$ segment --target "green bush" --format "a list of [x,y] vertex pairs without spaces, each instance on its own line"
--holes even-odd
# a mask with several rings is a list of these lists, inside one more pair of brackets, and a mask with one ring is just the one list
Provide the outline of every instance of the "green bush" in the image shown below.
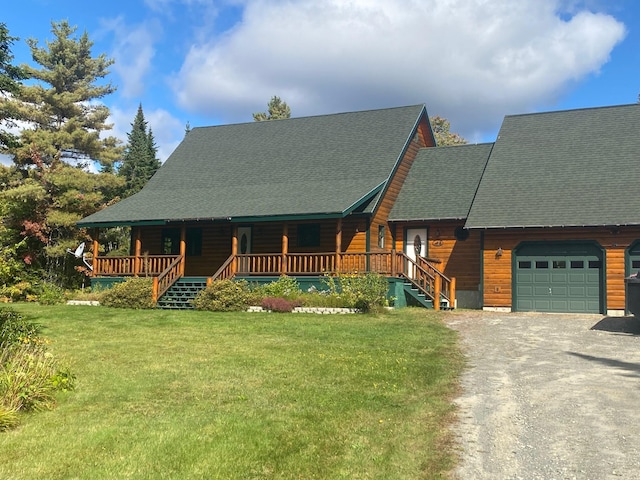
[[54,284],[50,283],[44,283],[38,296],[38,302],[43,305],[53,305],[57,304],[64,303],[65,299],[65,294],[64,290],[60,287]]
[[370,272],[365,274],[353,274],[339,275],[334,277],[328,276],[323,279],[328,288],[328,296],[338,297],[344,302],[343,306],[350,308],[356,308],[364,312],[381,311],[383,307],[387,304],[388,283],[385,277],[375,273]]
[[34,323],[27,319],[21,314],[10,308],[0,308],[0,344],[5,346],[23,343],[36,343],[41,329],[40,325]]
[[154,304],[152,300],[153,286],[153,278],[132,277],[120,283],[116,284],[103,292],[100,298],[100,303],[105,306],[119,308],[146,309],[154,308]]
[[12,345],[6,344],[0,345],[0,428],[9,428],[16,425],[18,421],[18,413],[42,409],[51,409],[55,404],[55,394],[60,391],[68,391],[74,388],[74,377],[68,369],[60,367],[57,361],[43,343],[25,343]]
[[199,292],[193,301],[194,308],[198,310],[217,311],[239,311],[246,310],[249,305],[255,300],[255,295],[251,290],[246,281],[221,280],[217,280]]
[[294,298],[300,295],[301,293],[300,287],[298,282],[295,278],[283,275],[278,278],[278,280],[261,286],[256,289],[263,297],[271,297]]

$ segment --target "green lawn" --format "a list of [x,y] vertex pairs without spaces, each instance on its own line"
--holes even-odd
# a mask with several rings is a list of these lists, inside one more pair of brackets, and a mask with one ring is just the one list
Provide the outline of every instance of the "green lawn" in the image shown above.
[[65,359],[77,377],[76,390],[63,396],[56,409],[26,416],[18,429],[0,433],[0,479],[400,479],[445,478],[455,461],[455,449],[447,429],[453,413],[452,398],[463,362],[454,333],[442,325],[442,314],[422,309],[405,309],[383,315],[260,314],[118,310],[101,307],[62,306],[48,307],[31,304],[13,306],[45,326],[43,335],[51,340],[51,351]]

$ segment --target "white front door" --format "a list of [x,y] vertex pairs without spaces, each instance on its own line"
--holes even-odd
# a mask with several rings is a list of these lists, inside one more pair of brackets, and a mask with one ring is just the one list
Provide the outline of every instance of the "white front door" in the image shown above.
[[[427,227],[421,228],[409,228],[406,230],[404,251],[406,255],[414,261],[417,261],[417,257],[426,257],[427,253]],[[409,266],[407,274],[412,278],[414,278],[413,266]]]

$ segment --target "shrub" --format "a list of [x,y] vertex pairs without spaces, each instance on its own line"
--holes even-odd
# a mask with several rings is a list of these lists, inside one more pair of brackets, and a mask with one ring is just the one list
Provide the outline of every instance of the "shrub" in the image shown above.
[[100,303],[106,306],[118,308],[147,309],[153,308],[154,304],[152,300],[153,282],[152,278],[133,277],[115,285],[109,289],[105,290],[100,299]]
[[351,274],[325,277],[323,281],[328,287],[328,296],[338,297],[344,302],[344,306],[350,308],[356,308],[364,312],[369,312],[381,310],[387,303],[388,284],[386,278],[376,273],[371,272],[364,274]]
[[26,300],[30,297],[35,293],[32,284],[28,281],[21,281],[11,285],[5,285],[0,288],[0,298],[7,302]]
[[65,298],[64,294],[64,290],[60,287],[54,284],[50,283],[44,283],[38,296],[38,302],[43,305],[53,305],[57,304],[64,303]]
[[55,392],[72,390],[74,386],[74,377],[67,369],[61,368],[52,354],[48,352],[45,344],[25,343],[9,345],[0,345],[0,427],[9,428],[17,423],[17,412],[25,412],[45,408],[52,408],[55,404]]
[[239,311],[246,310],[254,297],[246,281],[221,280],[217,280],[199,292],[193,301],[194,308],[198,310],[217,311]]
[[284,298],[280,297],[267,297],[262,300],[261,305],[264,309],[274,312],[292,312],[294,308],[299,305]]
[[0,345],[6,346],[21,343],[36,343],[38,340],[38,335],[41,329],[40,325],[34,323],[27,319],[21,314],[10,308],[0,308]]
[[277,281],[271,282],[262,286],[258,289],[264,297],[276,297],[289,298],[298,296],[301,292],[298,281],[294,278],[282,274]]

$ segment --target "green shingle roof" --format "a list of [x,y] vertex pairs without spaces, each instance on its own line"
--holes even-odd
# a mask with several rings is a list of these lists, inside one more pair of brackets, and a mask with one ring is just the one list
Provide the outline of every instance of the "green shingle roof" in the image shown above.
[[466,223],[467,228],[619,225],[640,224],[640,173],[640,104],[511,116],[505,117]]
[[375,195],[388,179],[419,121],[427,112],[423,105],[406,107],[220,126],[193,128],[142,191],[82,220],[79,226],[94,226],[143,222],[206,219],[230,219],[235,220],[294,216],[345,215]]
[[462,219],[466,218],[491,151],[493,143],[472,145],[450,146],[421,149],[416,157],[406,180],[391,211],[390,220],[394,221],[409,220],[429,220]]

